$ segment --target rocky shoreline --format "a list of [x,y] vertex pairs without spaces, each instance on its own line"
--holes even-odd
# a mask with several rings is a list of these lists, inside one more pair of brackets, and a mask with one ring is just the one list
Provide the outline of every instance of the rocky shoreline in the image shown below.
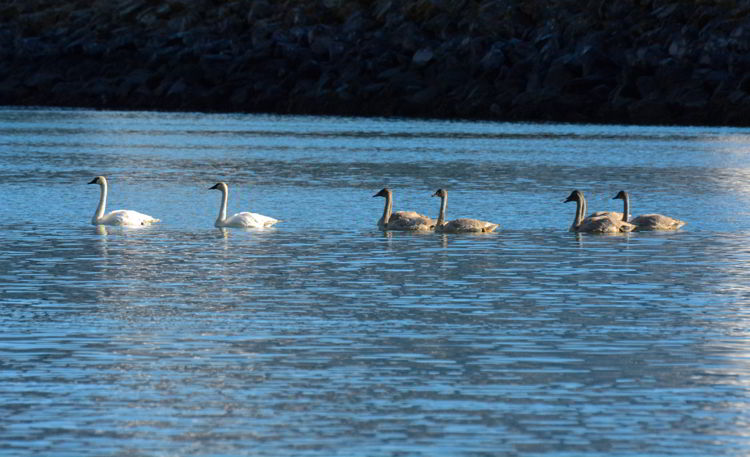
[[0,105],[93,107],[97,108],[429,117],[533,121],[659,124],[750,125],[750,4],[737,1],[626,0],[613,2],[597,0],[502,1],[484,0],[289,0],[281,3],[270,0],[167,0],[83,1],[13,0],[0,5]]

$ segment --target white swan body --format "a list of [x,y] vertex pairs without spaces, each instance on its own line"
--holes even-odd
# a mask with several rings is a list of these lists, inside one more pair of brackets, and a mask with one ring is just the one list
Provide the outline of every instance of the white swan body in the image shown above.
[[[645,214],[630,220],[630,223],[636,226],[635,231],[670,231],[677,230],[686,224],[686,222],[673,218],[659,214]],[[629,194],[625,191],[619,191],[617,195],[612,199],[622,199],[624,203],[624,214],[628,214],[629,206]],[[627,218],[623,216],[622,220],[627,220]]]
[[569,231],[593,233],[616,233],[629,232],[635,229],[634,225],[616,218],[611,212],[600,212],[588,217],[584,218],[587,206],[583,193],[575,189],[567,198],[564,202],[576,201],[576,213],[574,221]]
[[393,199],[391,189],[384,188],[372,197],[384,197],[386,200],[383,214],[377,223],[379,230],[414,231],[430,231],[434,229],[435,221],[428,217],[413,211],[404,211],[392,212],[392,205]]
[[103,176],[96,176],[89,184],[100,184],[100,200],[96,211],[91,222],[94,225],[130,226],[147,226],[160,221],[160,220],[139,212],[130,210],[118,210],[105,214],[108,186],[107,179]]
[[220,182],[208,189],[216,189],[222,191],[222,201],[219,214],[214,225],[218,227],[251,228],[268,228],[281,221],[276,219],[256,213],[248,212],[241,212],[228,217],[227,216],[228,190],[228,186],[225,182]]
[[439,215],[435,228],[435,232],[448,233],[489,233],[494,231],[500,225],[490,222],[467,218],[459,218],[445,223],[445,213],[447,205],[447,191],[443,189],[438,189],[432,196],[436,196],[441,198],[441,203]]

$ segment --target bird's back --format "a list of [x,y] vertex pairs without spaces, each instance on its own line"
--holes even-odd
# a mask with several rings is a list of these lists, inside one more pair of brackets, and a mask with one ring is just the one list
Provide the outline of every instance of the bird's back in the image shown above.
[[230,217],[221,225],[226,227],[263,228],[268,228],[281,221],[276,219],[256,213],[248,212],[241,212]]
[[467,218],[459,218],[446,223],[436,230],[446,233],[488,233],[494,231],[499,225],[490,222]]
[[659,214],[646,214],[637,217],[630,222],[636,226],[638,231],[661,230],[677,230],[686,224],[686,222],[673,218]]
[[635,230],[635,225],[631,223],[625,222],[612,215],[603,215],[605,216],[593,217],[589,217],[583,220],[580,225],[575,230],[579,232],[596,233],[614,233],[629,232]]
[[131,210],[116,210],[102,216],[102,217],[95,221],[95,224],[102,225],[125,226],[146,226],[161,221],[148,215]]

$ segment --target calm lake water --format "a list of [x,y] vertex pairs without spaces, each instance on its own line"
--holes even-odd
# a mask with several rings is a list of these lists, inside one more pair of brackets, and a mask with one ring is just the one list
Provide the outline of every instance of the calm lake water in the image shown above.
[[[276,116],[0,109],[0,455],[122,456],[637,456],[646,455],[745,456],[750,448],[750,129],[554,125]],[[633,215],[658,211],[689,222],[681,232],[599,236],[568,233],[576,208],[562,201],[575,187],[587,193],[590,210],[621,210],[621,200],[610,200],[620,188],[630,191]],[[383,233],[375,229],[385,201],[371,196],[386,185],[394,190],[395,207],[437,215],[440,200],[430,197],[439,186],[449,190],[448,218],[473,217],[500,223],[501,231],[485,236]],[[89,224],[99,199],[99,187],[86,184],[97,174],[109,177],[109,209],[133,209],[161,218],[162,223],[145,229],[97,228]],[[209,187],[221,180],[230,183],[229,213],[252,210],[285,221],[268,231],[219,230],[213,227],[222,195]]]

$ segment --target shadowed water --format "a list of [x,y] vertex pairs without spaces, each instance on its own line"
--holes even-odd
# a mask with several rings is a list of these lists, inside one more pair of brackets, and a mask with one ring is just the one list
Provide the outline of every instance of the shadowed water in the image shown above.
[[[746,455],[750,450],[750,414],[748,194],[750,131],[741,129],[503,124],[398,120],[6,109],[0,112],[0,291],[0,455],[247,455],[288,456],[459,455]],[[576,208],[561,202],[574,187],[586,192],[592,210],[621,210],[621,200],[610,200],[621,187],[631,192],[633,215],[659,211],[689,222],[682,232],[597,236],[568,233]],[[500,232],[484,236],[384,233],[375,230],[385,202],[371,196],[386,185],[394,189],[396,209],[413,209],[436,216],[440,200],[429,197],[439,186],[449,189],[448,217],[476,217],[502,224]],[[110,179],[109,209],[136,209],[164,221],[145,230],[90,226],[100,189],[85,184],[101,173]],[[207,189],[221,179],[230,184],[229,213],[248,209],[285,221],[266,232],[214,229],[221,193]]]

